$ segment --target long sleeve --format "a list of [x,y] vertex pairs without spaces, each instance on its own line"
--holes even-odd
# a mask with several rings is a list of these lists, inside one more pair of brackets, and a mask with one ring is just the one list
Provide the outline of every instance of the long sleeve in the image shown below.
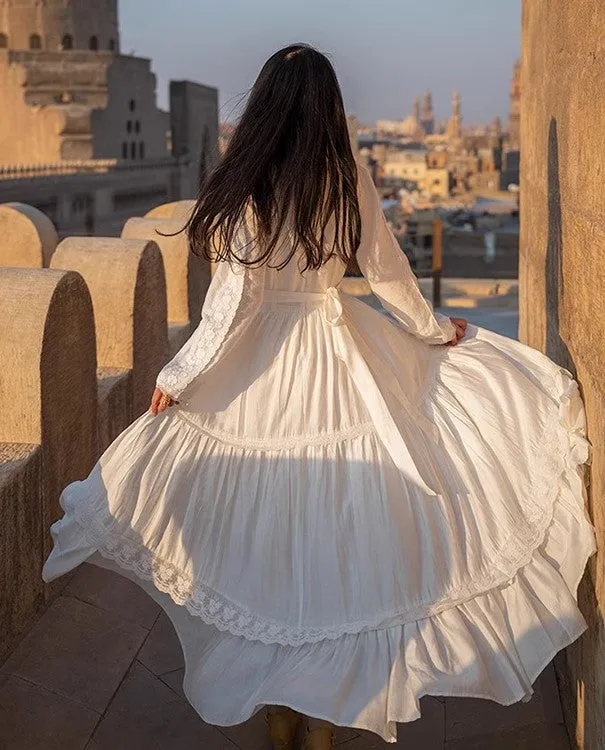
[[434,311],[432,306],[423,296],[409,262],[388,225],[380,204],[380,200],[370,174],[366,167],[359,164],[359,196],[362,219],[362,239],[356,256],[360,269],[386,310],[390,312],[408,332],[430,344],[442,344],[454,339],[456,329],[448,317]]
[[[219,263],[204,301],[201,321],[197,328],[169,363],[165,365],[157,377],[156,386],[177,401],[186,389],[239,342],[262,303],[264,280],[264,267],[252,268],[239,264],[224,261]],[[250,241],[251,236],[245,231],[244,243]]]

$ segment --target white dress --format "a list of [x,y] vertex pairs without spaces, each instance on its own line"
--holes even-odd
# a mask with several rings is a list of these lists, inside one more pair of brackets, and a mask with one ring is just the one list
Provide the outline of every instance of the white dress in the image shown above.
[[[223,726],[242,722],[266,704],[282,704],[338,724],[371,730],[389,742],[396,742],[396,723],[417,719],[421,695],[481,697],[508,704],[531,697],[533,682],[555,653],[579,637],[587,625],[577,606],[577,586],[596,541],[587,512],[583,473],[590,456],[582,401],[572,374],[532,348],[471,324],[458,346],[441,346],[454,335],[453,325],[424,300],[407,261],[386,223],[369,172],[360,164],[359,194],[363,228],[357,261],[389,316],[337,291],[345,269],[337,258],[301,276],[294,261],[281,271],[221,263],[207,295],[199,328],[159,376],[157,385],[180,401],[158,417],[145,412],[112,443],[86,479],[69,484],[60,497],[65,516],[51,527],[55,546],[42,571],[48,582],[87,559],[133,578],[163,606],[175,625],[185,656],[184,691],[193,706],[207,722]],[[236,242],[249,238],[243,227]]]

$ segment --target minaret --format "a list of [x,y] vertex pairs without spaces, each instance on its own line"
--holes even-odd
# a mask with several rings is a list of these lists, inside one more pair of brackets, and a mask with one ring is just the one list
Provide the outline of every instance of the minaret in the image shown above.
[[449,121],[447,131],[448,136],[452,139],[460,139],[462,134],[462,120],[461,111],[460,94],[457,90],[453,92],[452,109],[452,115]]
[[0,34],[9,49],[16,50],[48,51],[67,50],[89,50],[119,53],[118,0],[31,0],[20,0],[14,3],[0,3]]
[[489,131],[489,143],[490,147],[495,148],[501,147],[502,131],[502,127],[500,117],[496,116],[493,120],[490,126]]
[[514,67],[513,76],[510,92],[510,107],[508,127],[508,148],[511,150],[518,150],[520,137],[520,114],[521,92],[521,62],[517,60]]
[[419,124],[420,122],[420,101],[418,96],[417,95],[414,99],[413,112],[413,116]]
[[427,135],[433,134],[435,126],[431,92],[427,90],[424,94],[422,116],[421,122],[423,129]]

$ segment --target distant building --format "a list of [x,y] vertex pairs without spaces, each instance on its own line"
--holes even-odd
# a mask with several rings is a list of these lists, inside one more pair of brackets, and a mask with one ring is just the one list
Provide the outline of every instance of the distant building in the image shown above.
[[421,121],[421,125],[423,130],[426,135],[432,135],[435,130],[435,123],[432,99],[432,95],[430,91],[425,91],[423,99],[423,107]]
[[518,150],[520,138],[520,118],[521,96],[521,62],[517,60],[514,67],[510,93],[510,107],[508,125],[508,147],[512,150]]
[[453,91],[452,108],[452,115],[448,123],[447,130],[447,135],[449,139],[454,140],[460,139],[462,135],[462,121],[461,108],[460,95],[458,91]]
[[215,88],[186,81],[170,82],[170,112],[159,109],[156,102],[156,79],[149,60],[121,53],[118,17],[118,0],[22,0],[0,4],[0,201],[19,200],[35,205],[47,213],[60,227],[72,231],[99,231],[98,215],[121,217],[168,200],[196,195],[200,179],[218,158],[218,93]]
[[402,120],[380,120],[376,121],[376,131],[377,135],[388,136],[404,137],[420,139],[424,136],[424,132],[420,117],[420,101],[418,97],[415,97],[413,105],[412,114]]
[[425,151],[411,150],[390,152],[382,165],[384,177],[420,183],[424,180],[427,168]]
[[218,140],[219,146],[219,151],[222,156],[225,152],[235,129],[235,126],[229,123],[221,123],[219,127],[219,136]]
[[510,93],[510,107],[508,125],[508,132],[504,148],[501,187],[505,189],[512,185],[518,186],[520,182],[520,125],[521,103],[521,63],[517,61],[514,67]]

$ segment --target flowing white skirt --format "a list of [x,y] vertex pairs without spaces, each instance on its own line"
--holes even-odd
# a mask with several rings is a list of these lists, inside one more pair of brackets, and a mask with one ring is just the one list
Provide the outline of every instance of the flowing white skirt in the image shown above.
[[587,627],[576,603],[577,587],[589,556],[595,551],[595,534],[587,513],[583,474],[590,457],[582,402],[573,377],[538,351],[473,325],[458,347],[431,347],[409,336],[384,316],[359,302],[349,301],[337,326],[329,324],[319,309],[275,304],[262,309],[246,344],[209,372],[186,404],[155,417],[145,412],[109,446],[87,479],[67,486],[60,500],[66,515],[51,528],[56,545],[42,571],[47,581],[88,559],[132,577],[162,605],[175,625],[186,659],[184,690],[192,705],[208,723],[227,725],[242,722],[267,703],[286,704],[306,714],[373,731],[387,741],[396,742],[396,723],[417,719],[421,695],[477,696],[508,704],[531,697],[533,682],[557,651],[574,641]]

